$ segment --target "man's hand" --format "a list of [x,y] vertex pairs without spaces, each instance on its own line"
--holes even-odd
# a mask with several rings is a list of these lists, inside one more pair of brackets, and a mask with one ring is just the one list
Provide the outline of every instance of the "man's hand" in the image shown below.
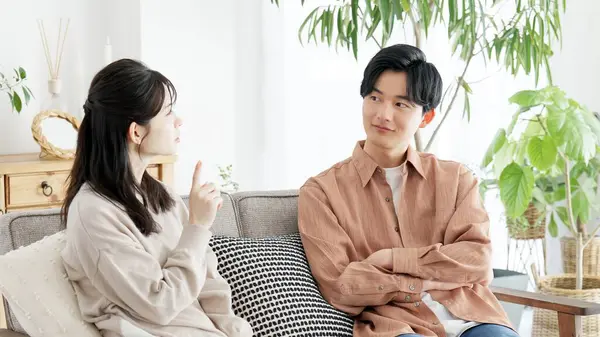
[[385,269],[392,270],[393,268],[393,260],[392,249],[382,249],[370,255],[365,261],[374,265]]
[[429,280],[423,280],[423,291],[438,290],[453,290],[458,288],[467,287],[472,288],[473,286],[472,284],[454,283]]

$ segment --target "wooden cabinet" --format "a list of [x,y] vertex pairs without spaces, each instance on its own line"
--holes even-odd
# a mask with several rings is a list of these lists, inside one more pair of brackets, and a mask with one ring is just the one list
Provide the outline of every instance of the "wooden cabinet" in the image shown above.
[[[31,154],[7,155],[0,156],[0,214],[16,211],[61,207],[64,197],[66,180],[70,172],[73,160],[58,160],[40,159],[37,153]],[[173,186],[173,166],[176,160],[176,156],[162,156],[154,159],[148,167],[147,172],[157,179]]]

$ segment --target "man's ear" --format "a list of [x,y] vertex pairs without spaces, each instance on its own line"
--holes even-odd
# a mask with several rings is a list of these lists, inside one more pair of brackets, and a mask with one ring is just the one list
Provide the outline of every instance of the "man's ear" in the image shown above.
[[424,128],[425,127],[434,119],[435,115],[435,110],[433,109],[431,109],[423,115],[423,117],[422,121],[420,125],[420,128]]

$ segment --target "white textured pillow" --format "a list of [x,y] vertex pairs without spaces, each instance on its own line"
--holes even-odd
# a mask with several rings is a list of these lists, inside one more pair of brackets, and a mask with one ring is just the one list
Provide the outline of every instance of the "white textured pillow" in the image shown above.
[[64,336],[99,337],[100,333],[93,324],[87,323],[82,319],[73,287],[68,279],[62,263],[61,252],[65,245],[65,235],[62,231],[32,244],[10,252],[0,257],[0,290],[8,302],[12,311],[23,328],[31,337],[46,336]]

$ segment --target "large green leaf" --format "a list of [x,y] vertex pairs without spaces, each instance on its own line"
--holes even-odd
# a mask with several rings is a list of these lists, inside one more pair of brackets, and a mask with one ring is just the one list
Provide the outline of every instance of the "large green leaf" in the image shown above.
[[523,107],[531,107],[539,105],[543,102],[543,98],[538,91],[532,90],[524,90],[519,92],[518,92],[509,98],[509,102],[512,103],[517,104]]
[[576,219],[578,218],[581,222],[585,224],[589,221],[590,211],[590,204],[585,193],[581,190],[577,190],[572,196],[572,202],[573,212]]
[[574,109],[570,109],[566,111],[565,122],[558,135],[565,140],[565,155],[569,158],[577,160],[583,160],[587,162],[596,155],[596,151],[597,139],[590,127],[583,118],[583,111],[578,108]]
[[507,215],[512,217],[516,217],[522,214],[527,208],[532,199],[533,188],[534,184],[534,177],[531,168],[527,167],[523,167],[515,163],[512,163],[505,168],[500,176],[499,183],[501,199],[506,209]]
[[505,144],[507,140],[506,136],[506,132],[503,128],[497,131],[497,132],[485,155],[484,159],[482,163],[482,167],[487,167],[492,161],[494,156]]
[[535,167],[541,171],[545,171],[552,167],[555,164],[557,156],[557,150],[550,135],[542,137],[535,137],[530,140],[528,146],[528,156],[531,162]]

